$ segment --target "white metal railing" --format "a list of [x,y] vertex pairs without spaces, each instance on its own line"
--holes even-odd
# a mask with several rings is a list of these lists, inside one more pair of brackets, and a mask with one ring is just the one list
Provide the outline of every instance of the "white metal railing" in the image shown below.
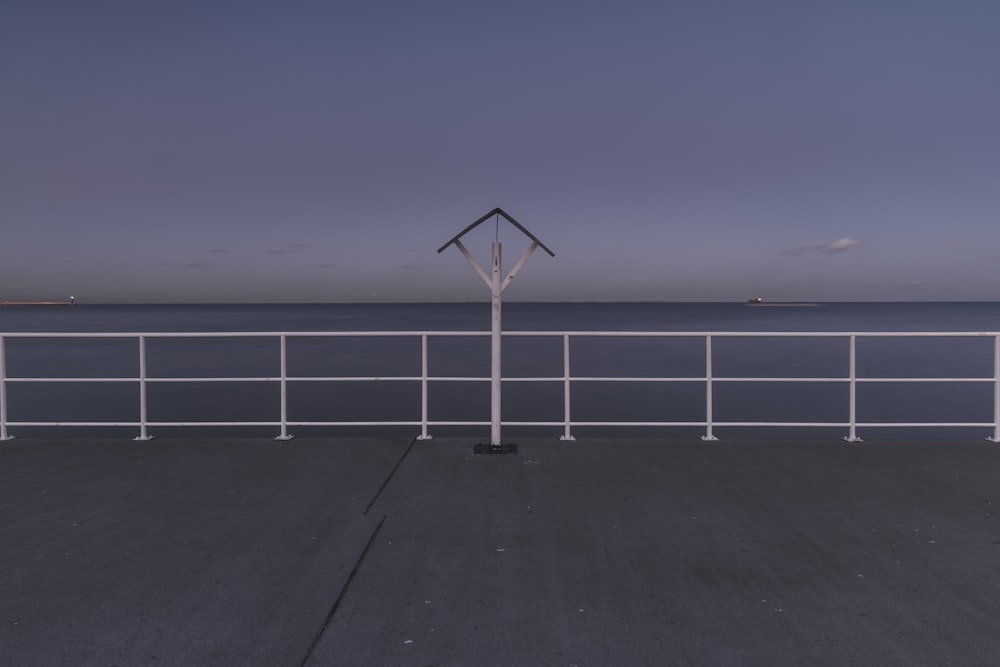
[[[542,382],[563,384],[563,419],[559,421],[502,421],[505,426],[562,427],[561,439],[573,440],[573,427],[704,427],[703,440],[715,440],[717,427],[822,427],[847,428],[846,441],[859,441],[858,428],[903,427],[974,427],[994,429],[990,441],[1000,442],[1000,332],[631,332],[609,331],[518,331],[502,333],[507,337],[561,338],[563,374],[556,376],[502,378],[504,382]],[[278,440],[290,439],[289,427],[331,427],[420,426],[420,439],[430,439],[430,426],[488,426],[491,421],[442,421],[429,419],[428,392],[430,382],[490,382],[491,377],[429,376],[428,340],[432,338],[491,336],[490,332],[446,331],[421,331],[305,332],[220,332],[92,333],[0,333],[0,440],[10,440],[9,427],[67,426],[72,427],[138,427],[137,440],[150,440],[150,427],[254,426],[279,428]],[[993,419],[989,422],[857,422],[857,385],[866,383],[991,383],[993,387]],[[860,377],[857,373],[856,340],[866,338],[993,338],[992,375],[971,377]],[[729,338],[828,338],[848,340],[847,374],[833,377],[738,377],[713,375],[713,340]],[[846,383],[849,388],[847,420],[820,422],[755,421],[719,421],[714,418],[714,387],[719,384],[748,382],[825,383]],[[288,384],[308,382],[418,382],[421,388],[420,419],[395,421],[296,421],[288,419]],[[587,421],[572,419],[571,387],[576,383],[599,383],[604,382],[705,383],[705,420],[687,421]],[[157,338],[269,338],[278,340],[279,372],[277,376],[199,377],[150,377],[147,372],[147,340]],[[275,421],[149,421],[147,386],[156,383],[200,383],[205,382],[280,383],[280,419]],[[362,338],[420,338],[421,374],[408,376],[289,376],[287,344],[288,338],[334,338],[339,337]],[[580,376],[571,374],[571,340],[585,338],[701,338],[704,342],[704,373],[696,376]],[[134,377],[14,377],[7,375],[7,339],[58,339],[132,339],[138,342],[138,374]],[[137,421],[11,421],[8,412],[8,385],[14,383],[71,383],[136,383],[140,402]]]

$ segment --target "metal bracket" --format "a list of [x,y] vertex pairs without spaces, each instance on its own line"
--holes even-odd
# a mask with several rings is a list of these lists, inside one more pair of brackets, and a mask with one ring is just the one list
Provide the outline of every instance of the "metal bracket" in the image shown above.
[[474,454],[481,454],[494,455],[517,454],[517,445],[512,443],[500,444],[486,444],[480,443],[474,446]]

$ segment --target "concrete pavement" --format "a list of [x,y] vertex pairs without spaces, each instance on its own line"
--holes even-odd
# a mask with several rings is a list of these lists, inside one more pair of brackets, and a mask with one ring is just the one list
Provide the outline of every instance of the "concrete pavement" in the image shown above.
[[0,444],[0,650],[11,665],[587,665],[631,664],[754,665],[979,665],[1000,663],[1000,476],[1000,448],[989,442],[738,441],[585,439],[575,442],[520,439],[516,456],[475,456],[468,438],[414,442],[405,439],[187,440],[14,440]]

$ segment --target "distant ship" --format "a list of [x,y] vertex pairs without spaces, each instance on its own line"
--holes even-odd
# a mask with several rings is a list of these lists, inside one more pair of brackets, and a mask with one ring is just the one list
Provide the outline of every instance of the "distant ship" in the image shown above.
[[68,301],[6,301],[0,302],[0,305],[7,306],[39,305],[75,305],[75,297],[71,296]]
[[812,303],[775,302],[765,302],[763,297],[759,296],[748,298],[744,305],[749,306],[774,307],[818,307],[822,304]]

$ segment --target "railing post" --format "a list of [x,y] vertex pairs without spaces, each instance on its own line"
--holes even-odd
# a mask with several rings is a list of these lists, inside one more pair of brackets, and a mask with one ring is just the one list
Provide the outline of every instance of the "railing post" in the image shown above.
[[565,427],[564,434],[560,436],[560,440],[567,441],[572,441],[576,439],[571,432],[571,408],[570,387],[571,383],[570,360],[570,351],[569,344],[570,336],[564,333],[563,338],[564,384],[564,413]]
[[140,435],[134,438],[135,441],[150,441],[152,438],[147,431],[147,386],[146,381],[147,377],[146,360],[146,337],[142,335],[138,335],[139,351],[139,376],[140,408]]
[[5,338],[0,335],[0,441],[6,441],[14,438],[8,434],[7,427],[7,407],[6,384],[5,353]]
[[429,367],[428,360],[428,335],[425,333],[421,335],[421,434],[416,438],[419,440],[429,440],[433,438],[428,432],[428,371]]
[[700,438],[704,441],[717,441],[718,439],[713,432],[713,397],[712,336],[707,334],[705,338],[706,352],[706,434]]
[[986,439],[993,442],[1000,442],[1000,335],[994,335],[994,417],[993,422],[994,428],[994,432],[992,437]]
[[848,442],[862,442],[862,439],[857,436],[856,429],[856,341],[856,335],[849,335],[849,435],[843,439]]
[[279,435],[273,438],[278,441],[287,441],[295,437],[287,433],[287,348],[286,335],[283,334],[279,336],[280,360],[280,412],[281,430]]

